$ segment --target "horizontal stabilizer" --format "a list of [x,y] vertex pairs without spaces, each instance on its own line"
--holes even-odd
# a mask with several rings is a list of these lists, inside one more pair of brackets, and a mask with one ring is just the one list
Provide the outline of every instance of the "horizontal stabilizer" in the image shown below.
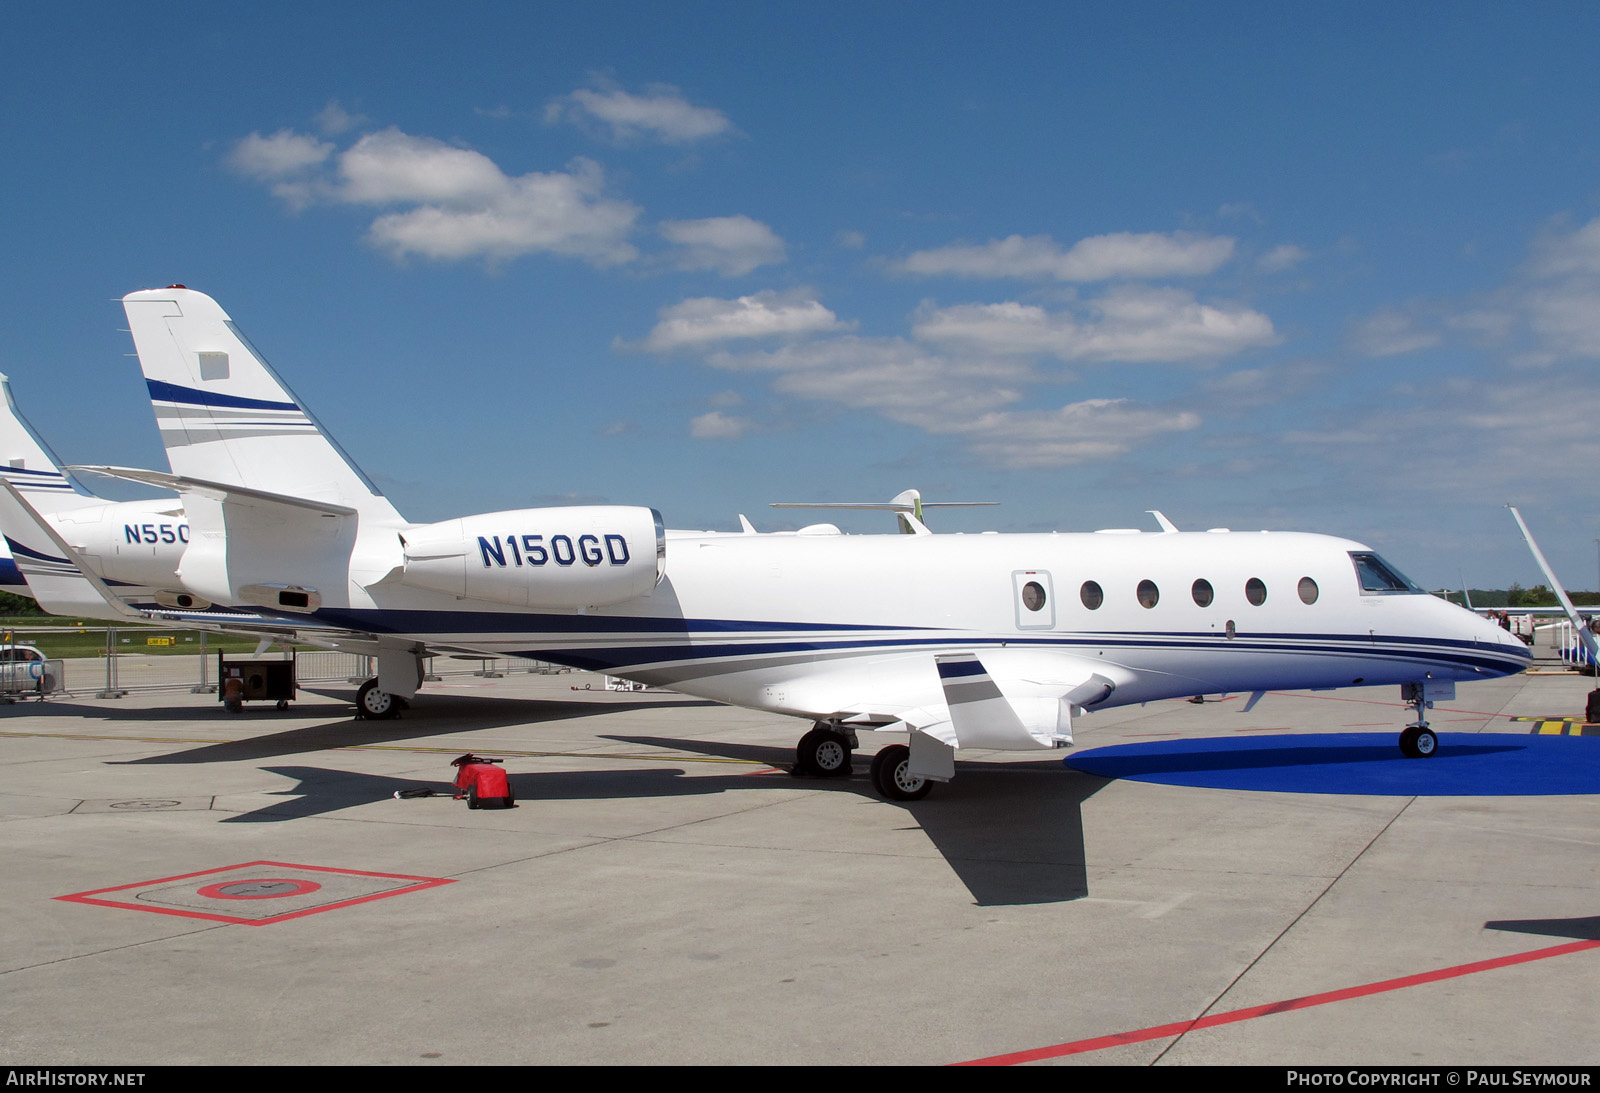
[[80,555],[47,523],[10,482],[0,479],[0,529],[19,569],[41,607],[54,614],[147,621],[147,616],[131,608],[115,596],[101,579],[89,572]]
[[[347,601],[347,573],[360,515],[354,507],[188,476],[120,467],[85,467],[81,469],[178,491],[191,527],[191,539],[177,571],[185,588],[217,604],[243,604],[305,612]],[[326,589],[334,599],[324,599]]]
[[182,494],[191,493],[214,501],[225,502],[256,508],[287,507],[302,513],[306,511],[337,517],[357,515],[358,510],[349,506],[157,471],[107,466],[77,466],[69,469],[85,473],[97,474],[169,489]]

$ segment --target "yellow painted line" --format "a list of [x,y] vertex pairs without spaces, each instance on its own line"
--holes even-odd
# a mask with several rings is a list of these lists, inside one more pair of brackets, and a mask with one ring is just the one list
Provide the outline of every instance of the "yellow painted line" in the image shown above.
[[[496,757],[546,757],[599,760],[622,760],[668,762],[688,762],[768,767],[772,765],[760,761],[721,757],[637,754],[633,753],[584,753],[487,749]],[[75,740],[169,744],[210,744],[215,745],[248,743],[250,738],[236,739],[176,738],[170,737],[160,738],[112,735],[28,732],[0,732],[0,737],[21,738],[51,738]],[[432,754],[460,754],[461,746],[439,747],[435,746],[373,745],[351,744],[314,749],[319,751],[366,750]]]

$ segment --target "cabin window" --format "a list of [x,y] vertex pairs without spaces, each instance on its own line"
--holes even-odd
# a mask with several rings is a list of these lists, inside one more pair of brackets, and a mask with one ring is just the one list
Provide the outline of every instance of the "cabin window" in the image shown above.
[[1362,590],[1366,593],[1411,593],[1426,594],[1423,590],[1375,553],[1352,552],[1350,556],[1356,569]]
[[1194,602],[1202,608],[1210,606],[1214,599],[1214,591],[1210,582],[1203,578],[1195,580],[1192,586],[1192,594]]
[[1042,609],[1046,602],[1046,594],[1044,589],[1037,581],[1029,581],[1023,587],[1021,597],[1024,607],[1031,612],[1036,612]]
[[1300,579],[1298,585],[1298,593],[1303,602],[1308,605],[1314,604],[1319,596],[1319,589],[1315,580],[1307,576]]
[[1086,609],[1095,610],[1101,606],[1104,600],[1103,590],[1097,582],[1090,580],[1083,583],[1080,589],[1080,599]]
[[1155,607],[1159,600],[1159,590],[1153,581],[1147,579],[1141,581],[1137,588],[1137,598],[1141,606],[1147,609]]
[[1267,599],[1267,590],[1265,584],[1258,578],[1251,578],[1246,582],[1245,589],[1246,598],[1252,606],[1261,606]]

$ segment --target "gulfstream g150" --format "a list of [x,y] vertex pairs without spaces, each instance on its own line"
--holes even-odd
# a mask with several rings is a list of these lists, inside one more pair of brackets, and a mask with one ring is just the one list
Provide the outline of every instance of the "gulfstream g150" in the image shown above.
[[[910,734],[874,756],[873,783],[887,797],[912,800],[953,775],[956,749],[1031,751],[1071,745],[1073,720],[1083,712],[1158,699],[1228,692],[1399,684],[1416,717],[1399,737],[1406,754],[1427,757],[1438,747],[1424,711],[1458,682],[1516,673],[1530,658],[1520,642],[1470,612],[1425,593],[1362,543],[1302,533],[1180,532],[1162,516],[1160,533],[843,535],[668,532],[653,508],[612,506],[518,509],[419,525],[407,521],[339,449],[211,298],[179,286],[130,294],[123,301],[169,459],[171,473],[93,468],[177,492],[192,528],[174,577],[187,592],[220,606],[263,612],[284,632],[377,655],[378,673],[357,698],[368,716],[383,716],[419,688],[425,654],[455,651],[546,660],[812,722],[797,746],[798,766],[817,774],[847,773],[861,731]],[[6,492],[0,522],[64,563],[50,579],[96,585],[93,563],[29,517],[19,498]]]

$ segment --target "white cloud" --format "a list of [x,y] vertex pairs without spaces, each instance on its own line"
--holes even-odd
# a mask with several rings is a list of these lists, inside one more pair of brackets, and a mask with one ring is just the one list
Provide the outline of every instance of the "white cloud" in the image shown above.
[[237,145],[230,161],[238,170],[274,184],[274,192],[299,206],[313,202],[402,207],[378,216],[369,227],[368,240],[398,260],[411,255],[447,261],[478,257],[499,261],[530,253],[546,252],[580,257],[596,265],[617,264],[638,256],[628,239],[642,210],[630,202],[607,195],[603,170],[589,159],[575,159],[565,170],[508,176],[483,153],[391,128],[364,135],[335,157],[333,145],[287,130],[264,138],[255,133]]
[[[475,257],[505,259],[528,253],[547,252],[580,257],[600,266],[631,261],[638,253],[627,239],[640,210],[630,202],[606,197],[600,167],[586,161],[574,161],[569,172],[532,173],[505,181],[505,186],[479,200],[468,200],[464,191],[453,200],[380,216],[370,227],[369,238],[397,259],[413,253],[434,259],[453,260]],[[458,180],[470,188],[470,177]]]
[[1581,274],[1600,274],[1600,217],[1571,232],[1548,230],[1534,242],[1528,268],[1528,273],[1539,280]]
[[1077,312],[1052,312],[1037,306],[1012,302],[962,305],[919,312],[913,329],[917,338],[978,353],[1049,354],[1062,360],[1145,362],[1213,359],[1278,342],[1270,318],[1249,308],[1200,304],[1190,292],[1176,289],[1120,285],[1094,300],[1084,301]]
[[702,348],[726,341],[774,336],[793,336],[829,332],[846,328],[834,313],[814,299],[797,292],[781,294],[771,290],[732,299],[709,297],[688,299],[658,311],[659,321],[642,343],[644,348],[657,352],[688,348]]
[[677,268],[690,271],[711,270],[728,277],[743,275],[760,266],[784,262],[786,256],[784,241],[766,225],[747,216],[734,216],[663,222],[659,228],[661,235],[678,248],[673,260]]
[[1350,332],[1348,340],[1353,349],[1370,356],[1390,356],[1434,347],[1442,343],[1442,338],[1438,332],[1422,326],[1414,316],[1394,309],[1384,309],[1355,324]]
[[693,419],[690,424],[690,435],[696,439],[734,440],[739,438],[755,424],[752,420],[724,414],[715,410]]
[[895,421],[934,432],[949,432],[953,422],[965,421],[1019,401],[1024,384],[1039,381],[1028,363],[1019,360],[955,358],[932,352],[904,340],[845,336],[787,345],[765,353],[717,353],[708,359],[712,365],[727,369],[777,373],[773,388],[783,394],[840,403],[855,409],[875,411]]
[[329,101],[313,118],[322,133],[329,136],[341,134],[362,125],[369,120],[365,115],[353,114],[346,110],[338,100],[334,99]]
[[545,111],[546,123],[568,121],[581,125],[598,125],[608,131],[611,138],[620,142],[649,139],[671,144],[690,143],[733,132],[732,123],[721,110],[691,105],[678,89],[669,85],[657,84],[646,87],[644,95],[634,95],[612,85],[596,89],[581,89],[551,101]]
[[1548,366],[1561,361],[1600,359],[1600,222],[1600,217],[1574,229],[1559,225],[1548,228],[1531,243],[1529,258],[1506,285],[1468,301],[1411,302],[1403,308],[1385,308],[1353,325],[1349,340],[1353,348],[1378,357],[1446,344],[1446,340],[1465,340],[1477,346],[1499,347],[1511,364]]
[[1266,272],[1280,272],[1293,267],[1309,257],[1309,252],[1303,247],[1293,244],[1282,244],[1269,251],[1258,259],[1257,267]]
[[[1039,409],[1033,390],[1075,380],[1057,366],[1042,367],[1040,358],[1142,362],[1215,358],[1277,341],[1269,318],[1248,309],[1201,305],[1186,291],[1123,285],[1061,313],[1015,302],[920,309],[913,317],[915,337],[867,337],[840,333],[847,325],[808,295],[766,293],[730,300],[702,297],[664,309],[644,348],[699,350],[708,365],[731,371],[767,374],[775,394],[840,405],[956,442],[988,464],[1013,468],[1061,466],[1120,455],[1147,438],[1198,428],[1201,419],[1192,408],[1173,409],[1114,398],[1095,398]],[[788,335],[786,343],[766,350],[733,349],[729,342],[774,334]],[[706,416],[697,427],[707,432],[733,429],[719,417]],[[1260,375],[1237,382],[1248,389],[1266,382]]]
[[1087,282],[1116,279],[1193,276],[1211,273],[1233,256],[1235,239],[1179,231],[1172,233],[1117,233],[1088,237],[1064,251],[1050,236],[1023,237],[1015,235],[981,245],[956,245],[917,252],[891,267],[901,272],[924,275],[948,275],[976,278],[1019,278]]
[[229,165],[241,173],[261,181],[274,181],[302,174],[322,164],[334,151],[334,145],[288,129],[284,129],[264,138],[258,131],[238,141],[228,158]]
[[954,430],[964,438],[971,451],[987,461],[1013,470],[1065,466],[1124,455],[1136,445],[1159,435],[1192,430],[1201,424],[1198,414],[1137,405],[1126,399],[1091,399],[1063,406],[1057,410],[1002,412],[985,415]]
[[1162,434],[1193,429],[1201,423],[1198,414],[1139,405],[1125,399],[1092,399],[1044,410],[1015,409],[1029,388],[1047,380],[1022,359],[953,355],[933,352],[905,340],[845,336],[786,346],[767,353],[715,353],[708,362],[720,368],[776,373],[773,388],[781,394],[831,402],[879,414],[895,422],[955,440],[988,464],[1019,469],[1070,465],[1123,454],[1140,441]]
[[338,172],[342,182],[339,198],[349,202],[375,204],[406,202],[434,202],[456,206],[481,206],[500,198],[511,188],[511,181],[488,156],[429,138],[412,136],[394,127],[364,136],[338,157]]

